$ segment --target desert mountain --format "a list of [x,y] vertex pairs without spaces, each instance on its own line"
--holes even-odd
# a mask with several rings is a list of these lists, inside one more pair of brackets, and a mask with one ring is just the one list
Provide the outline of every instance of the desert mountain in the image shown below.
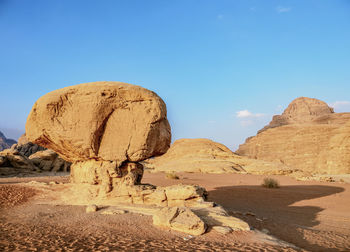
[[350,113],[336,113],[324,102],[313,98],[300,97],[291,102],[282,115],[274,116],[269,125],[260,130],[256,136],[248,138],[245,143],[241,145],[237,151],[237,154],[260,160],[282,163],[292,168],[314,173],[329,174],[339,174],[350,173]]
[[191,172],[214,173],[238,173],[271,174],[283,174],[292,172],[282,164],[276,164],[259,160],[252,159],[237,155],[224,145],[208,139],[180,139],[175,141],[164,155],[149,159],[143,162],[144,166],[155,171],[174,172]]
[[0,131],[0,151],[6,149],[10,148],[12,145],[16,143],[16,141],[12,139],[7,139],[4,134]]

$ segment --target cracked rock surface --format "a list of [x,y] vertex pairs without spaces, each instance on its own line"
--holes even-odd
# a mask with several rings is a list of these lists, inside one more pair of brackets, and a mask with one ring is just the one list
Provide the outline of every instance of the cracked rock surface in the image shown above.
[[138,86],[119,82],[93,82],[69,87],[53,91],[43,96],[34,104],[26,123],[26,136],[32,142],[53,150],[66,160],[72,162],[93,159],[97,160],[116,161],[119,167],[124,161],[138,162],[150,157],[165,153],[170,145],[171,137],[170,126],[166,117],[166,105],[158,95],[153,92]]

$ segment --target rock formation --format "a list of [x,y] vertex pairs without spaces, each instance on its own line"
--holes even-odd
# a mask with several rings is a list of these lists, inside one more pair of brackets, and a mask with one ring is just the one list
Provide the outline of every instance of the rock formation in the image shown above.
[[12,145],[16,143],[16,141],[12,139],[7,139],[4,134],[0,131],[0,151],[2,151],[2,150],[10,148]]
[[262,129],[256,136],[248,138],[245,143],[241,145],[237,151],[238,154],[261,160],[281,163],[293,168],[317,174],[339,174],[350,173],[350,113],[334,113],[332,109],[325,103],[316,99],[301,97],[292,101],[282,115],[274,116],[270,124]]
[[[68,192],[62,195],[64,202],[74,202],[74,204],[109,204],[122,203],[139,204],[157,209],[164,207],[175,207],[166,226],[173,229],[193,234],[202,234],[205,230],[205,223],[191,210],[194,209],[207,216],[210,220],[226,218],[228,223],[240,230],[249,230],[248,224],[227,214],[216,214],[217,208],[214,203],[205,202],[206,193],[205,189],[194,185],[178,185],[167,187],[157,187],[147,184],[141,184],[143,172],[143,166],[140,162],[148,158],[163,154],[167,151],[170,145],[171,137],[170,126],[166,117],[166,105],[157,94],[141,87],[119,82],[94,82],[65,88],[48,93],[39,99],[34,105],[27,120],[26,133],[28,140],[55,151],[66,160],[72,162],[71,169],[71,185],[67,188]],[[162,225],[162,218],[160,214],[155,219],[156,224]],[[200,211],[204,208],[212,209]]]
[[[1,163],[0,164],[2,175],[14,175],[20,173],[27,173],[33,171],[51,171],[56,172],[63,171],[67,172],[70,168],[70,163],[64,160],[55,152],[28,141],[24,133],[19,139],[17,144],[13,144],[10,149],[0,152],[3,160],[8,160]],[[20,160],[20,162],[16,162],[13,160]],[[27,171],[24,169],[28,169]]]
[[38,171],[37,167],[33,164],[31,160],[17,151],[12,149],[6,149],[0,152],[0,175],[15,175],[21,173],[29,173],[33,171]]
[[236,173],[281,174],[291,173],[292,171],[289,170],[281,164],[275,164],[240,156],[234,153],[224,145],[208,139],[180,139],[175,141],[164,155],[146,160],[142,162],[146,168],[153,169],[156,171],[173,172],[190,172],[213,173]]
[[37,167],[42,171],[46,171],[59,172],[59,171],[68,172],[70,168],[70,163],[62,159],[58,154],[51,150],[41,150],[43,151],[38,151],[33,154],[29,156],[29,160],[31,160],[33,164]]
[[157,94],[141,87],[119,82],[94,82],[64,88],[49,93],[40,98],[34,105],[27,120],[26,127],[26,136],[32,142],[53,150],[66,160],[72,162],[71,171],[71,181],[75,183],[86,183],[103,185],[104,193],[108,193],[120,185],[132,185],[140,183],[143,171],[143,167],[138,162],[150,157],[165,153],[169,147],[171,139],[170,126],[166,117],[166,105]]
[[32,142],[53,150],[66,160],[72,162],[95,159],[95,160],[116,161],[118,167],[124,162],[138,162],[150,157],[162,154],[169,148],[171,137],[170,126],[166,118],[166,106],[160,97],[154,93],[141,87],[119,82],[95,82],[68,87],[51,92],[43,96],[34,105],[26,122],[26,136]]
[[17,144],[16,144],[11,148],[17,151],[21,154],[27,157],[28,157],[37,152],[40,151],[46,150],[47,149],[43,147],[38,145],[31,142],[27,139],[25,134],[23,134],[18,140]]

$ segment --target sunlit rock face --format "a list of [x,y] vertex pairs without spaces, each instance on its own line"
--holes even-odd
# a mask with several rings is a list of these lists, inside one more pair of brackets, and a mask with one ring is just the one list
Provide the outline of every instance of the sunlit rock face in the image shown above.
[[326,103],[316,99],[301,97],[292,101],[282,115],[274,116],[270,124],[263,128],[256,136],[248,138],[244,144],[240,145],[237,153],[252,158],[268,161],[279,162],[291,167],[314,173],[341,174],[350,173],[350,113],[335,113]]
[[[32,142],[53,150],[66,160],[72,162],[71,171],[72,182],[103,184],[107,192],[112,190],[117,181],[123,181],[123,183],[139,183],[142,176],[142,166],[138,165],[131,169],[131,163],[135,163],[151,157],[165,153],[170,146],[171,138],[171,132],[167,117],[166,105],[160,97],[153,92],[139,86],[118,82],[94,82],[64,88],[49,93],[41,97],[34,105],[28,117],[26,125],[26,137]],[[126,176],[130,179],[120,179]]]

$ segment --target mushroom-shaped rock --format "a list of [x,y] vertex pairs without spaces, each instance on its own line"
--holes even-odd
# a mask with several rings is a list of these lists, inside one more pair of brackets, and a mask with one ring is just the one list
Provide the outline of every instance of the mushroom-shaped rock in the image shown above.
[[143,172],[143,166],[137,162],[151,157],[165,153],[170,146],[171,138],[170,126],[166,117],[166,106],[162,99],[155,93],[139,86],[118,82],[94,82],[64,88],[49,93],[39,98],[32,108],[26,123],[26,136],[29,141],[57,152],[65,160],[71,162],[71,182],[101,185],[104,193],[108,193],[121,184],[132,185],[140,183]]
[[63,88],[49,93],[39,98],[32,108],[26,123],[26,137],[32,142],[53,150],[66,160],[72,162],[90,159],[116,161],[120,166],[123,161],[137,162],[153,156],[163,154],[169,148],[171,139],[170,126],[166,117],[166,105],[158,95],[153,92],[139,86],[118,82],[94,82]]

